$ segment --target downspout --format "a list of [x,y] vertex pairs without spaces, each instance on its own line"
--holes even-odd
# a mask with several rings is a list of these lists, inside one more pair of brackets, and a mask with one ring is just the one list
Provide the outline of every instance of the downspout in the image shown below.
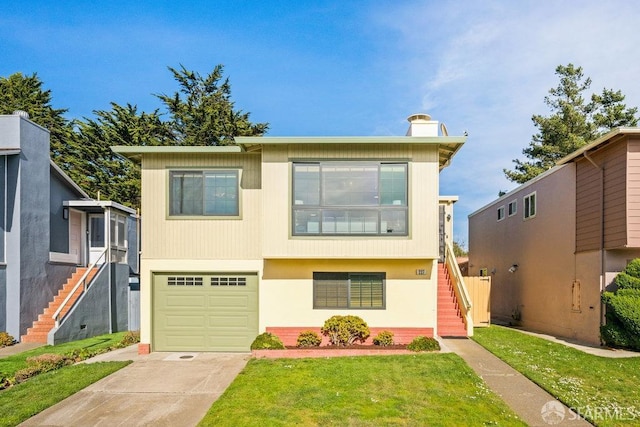
[[[605,213],[604,208],[604,168],[600,166],[589,156],[588,151],[583,153],[585,159],[589,161],[600,173],[600,236],[601,268],[601,286],[600,295],[602,295],[606,287],[606,271],[605,247],[604,224],[604,217]],[[605,316],[605,304],[600,300],[600,326],[604,326]]]

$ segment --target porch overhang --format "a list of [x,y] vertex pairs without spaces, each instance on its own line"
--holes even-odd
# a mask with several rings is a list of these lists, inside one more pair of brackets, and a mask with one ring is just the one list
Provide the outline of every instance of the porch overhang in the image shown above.
[[86,212],[97,213],[102,212],[109,208],[113,209],[132,215],[136,214],[136,211],[133,209],[112,201],[86,200],[71,200],[63,202],[63,206],[72,208],[80,210]]

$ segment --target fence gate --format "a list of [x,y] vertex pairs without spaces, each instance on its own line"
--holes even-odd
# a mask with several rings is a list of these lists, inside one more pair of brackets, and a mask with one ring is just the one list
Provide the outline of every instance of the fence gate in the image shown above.
[[491,276],[474,276],[472,277],[464,277],[463,279],[467,288],[472,304],[472,316],[474,327],[490,326],[491,309],[490,308]]

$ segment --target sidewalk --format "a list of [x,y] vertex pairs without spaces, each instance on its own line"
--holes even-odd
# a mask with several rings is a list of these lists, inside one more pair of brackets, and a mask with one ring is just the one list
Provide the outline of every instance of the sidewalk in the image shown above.
[[622,349],[615,349],[606,347],[590,345],[579,341],[573,341],[569,339],[556,337],[546,334],[527,331],[519,328],[510,327],[510,329],[526,334],[547,340],[555,343],[564,345],[584,352],[592,355],[609,358],[617,358],[640,357],[640,352],[636,352]]
[[36,348],[47,345],[43,343],[18,343],[11,346],[0,348],[0,358],[6,357]]
[[553,424],[562,426],[591,426],[591,424],[581,418],[541,388],[475,342],[467,338],[444,338],[440,341],[449,349],[461,357],[486,383],[495,393],[499,395],[512,410],[526,423],[531,426],[547,426]]

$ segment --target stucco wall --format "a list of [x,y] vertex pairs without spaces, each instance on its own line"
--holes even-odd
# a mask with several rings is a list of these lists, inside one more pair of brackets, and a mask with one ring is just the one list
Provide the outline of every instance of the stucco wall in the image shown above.
[[[110,318],[114,320],[111,332],[128,331],[128,266],[124,264],[113,264],[102,269],[84,296],[77,303],[59,328],[51,331],[49,335],[48,344],[56,344],[86,338],[110,332]],[[110,286],[113,304],[111,306],[111,317],[109,311]],[[112,278],[112,285],[109,281],[109,268],[111,268]]]
[[70,189],[67,184],[62,182],[55,174],[51,173],[50,186],[50,202],[49,206],[50,226],[50,246],[49,250],[52,252],[69,253],[69,220],[63,218],[63,202],[78,199],[76,192]]
[[[485,267],[492,276],[491,312],[494,317],[509,321],[517,306],[521,313],[523,326],[535,330],[595,343],[599,343],[599,294],[600,290],[599,255],[586,253],[579,257],[574,255],[575,245],[575,164],[567,164],[507,194],[469,217],[469,265],[470,275],[476,275]],[[523,197],[536,192],[536,216],[529,219],[523,219]],[[581,300],[581,311],[572,310],[572,289],[574,280],[580,280]],[[508,202],[517,200],[518,210],[511,218],[506,213]],[[505,219],[497,221],[497,208],[505,205]],[[513,274],[507,270],[514,264],[519,265]]]

